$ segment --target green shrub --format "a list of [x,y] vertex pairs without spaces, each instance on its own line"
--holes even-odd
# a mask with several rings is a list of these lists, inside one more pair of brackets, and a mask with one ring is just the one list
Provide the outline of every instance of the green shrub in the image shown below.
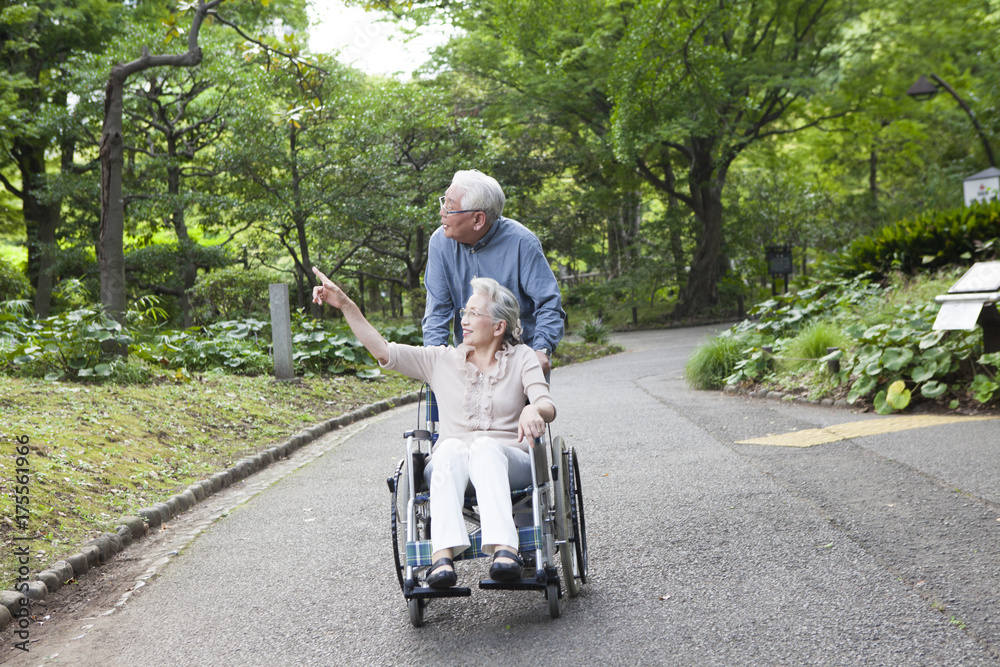
[[264,329],[269,325],[263,321],[250,319],[219,322],[205,327],[193,327],[186,330],[157,335],[151,342],[136,349],[136,354],[150,362],[158,363],[165,367],[192,372],[221,371],[239,375],[255,376],[269,373],[273,368],[273,363],[268,351],[268,339],[261,340]]
[[819,318],[824,318],[832,322],[839,322],[842,317],[849,317],[856,312],[870,312],[884,300],[885,290],[880,284],[872,281],[869,273],[847,279],[837,279],[816,282],[810,287],[794,292],[776,296],[751,308],[748,318],[734,327],[734,333],[752,332],[769,338],[777,343],[780,339],[794,337],[804,327]]
[[0,257],[0,301],[21,299],[31,295],[32,290],[30,282],[24,274],[10,263]]
[[[376,363],[343,321],[335,322],[314,320],[297,314],[292,322],[294,354],[293,359],[297,371],[309,376],[315,373],[328,373],[337,374],[352,371],[360,377],[370,378],[381,374]],[[387,341],[422,346],[422,333],[418,326],[409,324],[397,327],[383,326],[378,328]]]
[[601,318],[595,318],[584,322],[580,332],[581,336],[586,343],[597,344],[603,344],[607,343],[610,337],[610,330]]
[[828,321],[816,321],[808,324],[793,338],[783,346],[783,356],[787,361],[790,368],[796,369],[808,365],[813,360],[817,360],[824,357],[828,354],[828,348],[834,347],[842,349],[846,347],[851,340],[842,332],[840,327]]
[[0,358],[8,370],[16,375],[31,377],[43,377],[48,380],[67,379],[76,380],[110,378],[116,370],[113,363],[104,357],[103,344],[127,345],[132,342],[130,334],[118,323],[97,309],[79,309],[37,321],[11,315],[4,315],[5,344],[0,348]]
[[220,319],[233,319],[239,317],[255,317],[268,318],[270,310],[268,285],[276,281],[274,275],[260,268],[245,269],[242,265],[235,265],[200,275],[190,293],[190,298],[196,321],[205,323]]
[[858,238],[840,255],[827,259],[823,270],[839,276],[854,276],[869,272],[883,277],[896,269],[907,274],[957,265],[968,265],[974,262],[995,258],[1000,247],[1000,203],[993,202],[960,209],[932,212],[888,226],[869,236]]
[[690,385],[697,389],[717,389],[726,384],[726,380],[736,369],[736,365],[743,357],[743,353],[747,346],[746,341],[724,334],[711,339],[698,346],[692,354],[685,366],[684,375]]

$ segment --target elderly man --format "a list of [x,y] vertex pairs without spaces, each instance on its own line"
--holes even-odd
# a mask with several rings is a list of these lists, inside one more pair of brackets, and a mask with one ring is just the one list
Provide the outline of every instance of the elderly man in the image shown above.
[[524,342],[535,350],[545,374],[549,373],[551,355],[562,338],[564,314],[558,285],[535,234],[518,222],[502,216],[505,198],[502,188],[496,180],[476,170],[458,171],[441,201],[441,226],[430,238],[425,279],[427,302],[422,324],[424,345],[443,345],[448,343],[450,331],[454,331],[456,345],[463,340],[459,311],[471,294],[470,281],[476,277],[493,278],[513,292],[519,299]]

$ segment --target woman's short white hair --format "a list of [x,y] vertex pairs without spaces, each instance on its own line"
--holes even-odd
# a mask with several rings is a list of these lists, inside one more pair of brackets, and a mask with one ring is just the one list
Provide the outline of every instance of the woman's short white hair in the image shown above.
[[505,196],[501,187],[495,179],[477,170],[465,170],[455,172],[451,186],[463,192],[460,204],[462,210],[483,210],[487,216],[487,222],[491,223],[501,217],[505,203]]
[[501,285],[493,278],[477,277],[470,282],[474,293],[486,295],[490,301],[488,308],[489,315],[493,321],[506,321],[504,341],[511,344],[520,344],[523,331],[519,317],[519,303],[512,291]]

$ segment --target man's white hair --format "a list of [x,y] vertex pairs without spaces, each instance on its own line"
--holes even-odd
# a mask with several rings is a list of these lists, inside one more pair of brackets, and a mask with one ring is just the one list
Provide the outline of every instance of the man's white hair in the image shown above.
[[492,223],[501,217],[505,203],[505,196],[501,187],[495,179],[477,170],[463,170],[455,173],[451,185],[462,192],[460,206],[462,210],[483,210],[487,216],[487,222]]

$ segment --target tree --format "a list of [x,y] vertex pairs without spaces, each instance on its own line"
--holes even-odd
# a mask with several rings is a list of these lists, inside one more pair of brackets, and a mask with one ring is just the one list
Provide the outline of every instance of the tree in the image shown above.
[[126,300],[124,245],[124,202],[122,185],[125,147],[123,123],[124,92],[127,79],[134,74],[159,67],[194,67],[201,62],[203,55],[198,43],[200,31],[206,19],[224,0],[198,0],[188,33],[187,51],[180,54],[151,55],[145,46],[139,59],[113,66],[106,88],[104,120],[100,144],[101,180],[101,212],[99,233],[98,256],[101,278],[101,303],[108,313],[119,321],[123,321],[127,305]]
[[[697,246],[675,316],[690,315],[719,299],[716,287],[720,275],[723,243],[723,193],[730,168],[746,147],[765,138],[799,132],[845,113],[847,109],[831,108],[822,95],[835,87],[845,55],[867,50],[872,34],[857,26],[864,4],[845,0],[754,0],[736,3],[706,3],[693,0],[639,2],[617,53],[611,89],[615,104],[613,131],[616,153],[621,160],[634,163],[649,183],[692,210],[701,227]],[[849,37],[851,27],[859,37]]]
[[[256,69],[247,73],[246,89],[266,94],[252,95],[232,116],[232,129],[239,142],[228,145],[222,156],[240,203],[235,217],[253,224],[257,238],[271,239],[258,244],[263,250],[257,257],[262,262],[276,262],[271,267],[292,274],[296,287],[296,301],[301,308],[310,304],[314,278],[311,268],[317,262],[312,246],[316,238],[328,237],[327,267],[332,273],[363,247],[367,231],[362,234],[362,239],[340,243],[331,228],[317,229],[323,222],[336,218],[353,218],[358,208],[366,205],[363,196],[366,181],[380,177],[377,168],[364,169],[370,154],[367,146],[347,145],[342,135],[342,117],[350,106],[350,96],[358,87],[360,74],[326,58],[319,58],[320,67],[306,67],[294,60],[276,60],[260,53]],[[280,248],[278,256],[267,256],[266,247],[275,244]]]
[[[106,311],[117,319],[124,318],[126,303],[124,248],[124,204],[122,182],[122,172],[124,160],[123,109],[126,80],[134,74],[161,67],[188,68],[198,66],[204,57],[198,43],[202,27],[210,20],[218,21],[233,29],[257,48],[285,57],[289,56],[247,35],[239,25],[222,17],[216,9],[226,0],[198,0],[192,15],[191,25],[187,29],[187,51],[183,53],[152,55],[144,45],[140,58],[113,66],[106,88],[104,121],[100,143],[101,183],[101,212],[98,248],[98,259],[101,277],[101,302]],[[178,15],[171,14],[164,22],[168,29],[168,41],[183,34]],[[244,5],[234,4],[234,13],[253,16],[256,3]],[[294,12],[301,8],[299,3],[290,3],[292,20],[290,26],[301,24],[301,17],[294,16]]]
[[[570,209],[538,206],[530,202],[514,204],[528,212],[527,220],[549,250],[558,251],[564,260],[587,257],[587,270],[600,270],[611,276],[632,271],[641,256],[641,212],[646,194],[634,166],[616,160],[610,138],[613,102],[608,92],[615,50],[626,28],[630,9],[627,5],[581,0],[565,2],[514,0],[496,0],[449,7],[451,19],[467,33],[451,41],[442,59],[449,71],[445,79],[459,81],[472,97],[459,103],[477,109],[496,136],[496,175],[504,185],[524,199],[575,190],[579,198]],[[575,186],[569,189],[560,181],[570,178]],[[601,249],[598,254],[583,246],[588,243]]]
[[50,189],[49,153],[58,155],[60,171],[72,171],[78,136],[65,119],[68,113],[70,60],[75,54],[102,51],[105,39],[116,34],[121,9],[120,4],[106,0],[44,0],[39,2],[5,5],[0,12],[0,54],[6,65],[0,84],[2,93],[4,122],[0,136],[4,153],[16,169],[16,176],[0,170],[0,183],[21,202],[28,250],[28,272],[35,289],[35,314],[40,318],[49,315],[57,234],[62,217],[62,196]]

